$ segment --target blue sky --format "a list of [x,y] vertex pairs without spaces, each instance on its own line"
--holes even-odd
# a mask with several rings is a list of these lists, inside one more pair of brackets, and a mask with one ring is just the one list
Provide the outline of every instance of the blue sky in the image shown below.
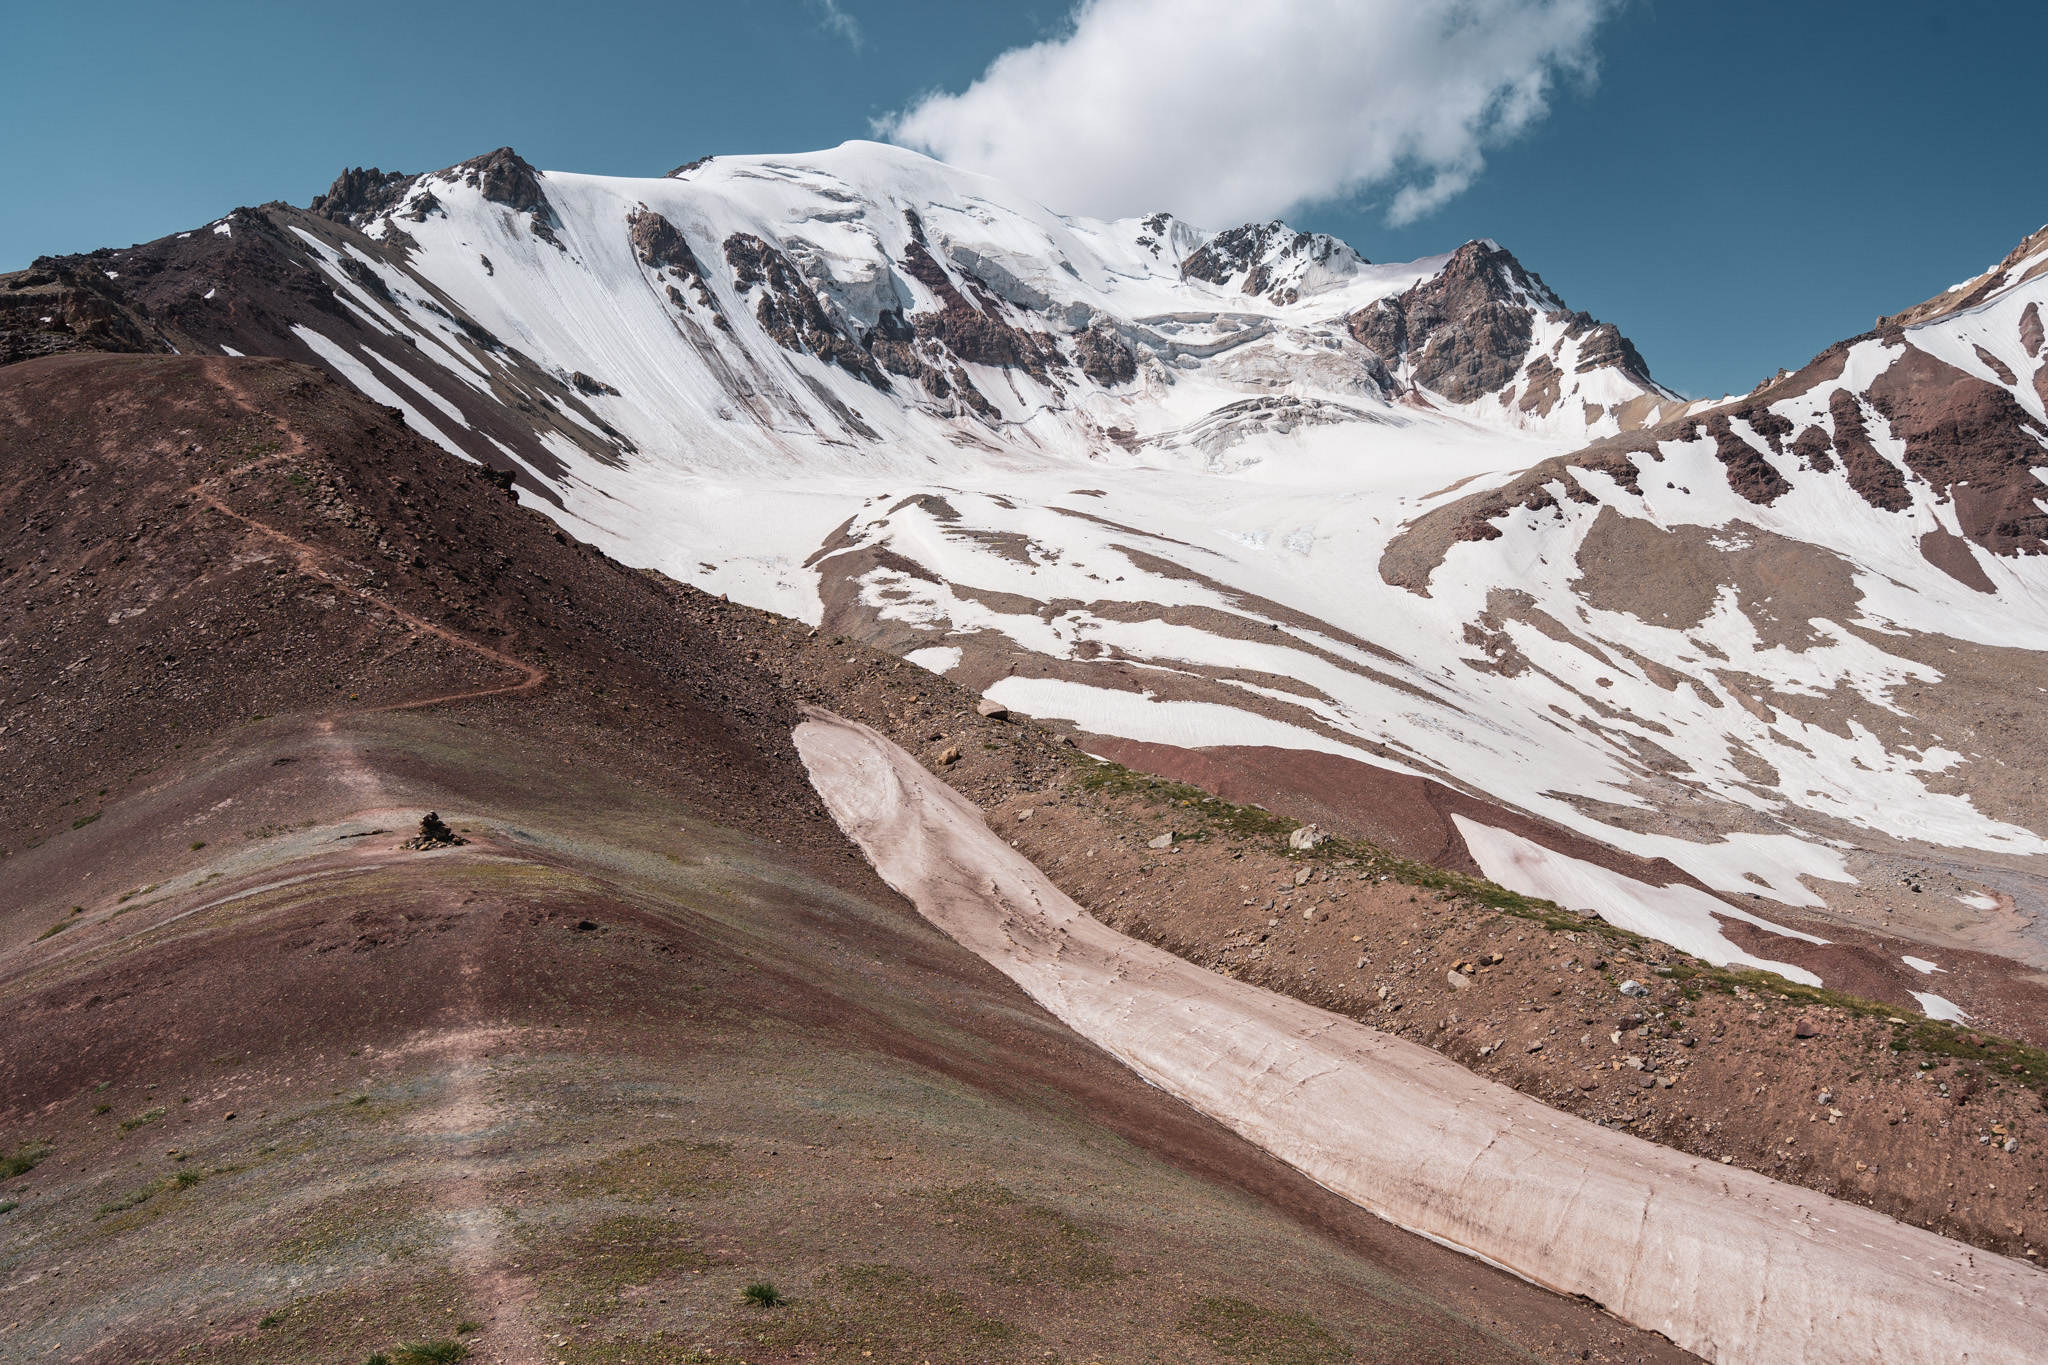
[[[1470,186],[1410,223],[1388,221],[1399,179],[1285,212],[1296,225],[1337,233],[1375,260],[1410,259],[1481,235],[1502,241],[1574,306],[1621,325],[1664,381],[1692,395],[1737,390],[1987,266],[2048,217],[2036,63],[2048,46],[2048,5],[1990,0],[1687,4],[1635,0],[1614,6],[1590,39],[1597,76],[1560,76],[1541,115],[1486,156]],[[13,8],[0,161],[0,268],[19,268],[34,256],[146,240],[267,199],[304,203],[347,164],[425,171],[507,143],[544,168],[652,175],[704,153],[809,149],[860,136],[930,93],[964,91],[1003,51],[1068,34],[1071,4],[949,5],[917,0],[729,0],[725,3],[359,3],[322,8],[243,3],[84,3]],[[1329,117],[1295,87],[1283,56],[1218,89],[1207,79],[1179,95],[1190,104],[1231,100],[1287,121]],[[1575,0],[1479,0],[1526,9]],[[1260,5],[1234,8],[1251,25]]]

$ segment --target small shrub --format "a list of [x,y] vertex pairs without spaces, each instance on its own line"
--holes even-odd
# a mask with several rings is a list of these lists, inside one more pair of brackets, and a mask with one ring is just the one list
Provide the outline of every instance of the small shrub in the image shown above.
[[743,1291],[743,1298],[749,1303],[764,1308],[773,1308],[786,1304],[787,1298],[771,1282],[761,1281],[748,1284]]
[[38,942],[48,939],[69,928],[76,921],[64,920],[53,924],[36,937]]
[[401,1345],[393,1359],[393,1365],[451,1365],[468,1357],[472,1351],[469,1345],[450,1339]]
[[81,828],[97,820],[103,812],[97,811],[89,815],[81,817],[72,822],[73,830]]
[[189,1170],[177,1172],[173,1179],[175,1184],[179,1187],[188,1189],[200,1183],[205,1178],[200,1172]]
[[97,1116],[111,1112],[112,1107],[111,1104],[101,1103],[93,1106],[93,1114]]
[[473,1320],[465,1319],[457,1324],[455,1330],[458,1336],[472,1334],[481,1330],[482,1324]]
[[378,1352],[368,1356],[363,1365],[392,1365],[391,1358],[387,1353]]
[[0,1157],[0,1179],[11,1178],[22,1175],[33,1169],[52,1150],[47,1144],[33,1143],[23,1143],[11,1155]]
[[257,1325],[259,1329],[269,1329],[282,1324],[286,1316],[280,1312],[272,1312],[261,1318]]
[[120,1126],[123,1131],[132,1131],[137,1128],[159,1121],[164,1117],[167,1111],[165,1107],[156,1107],[120,1122]]
[[19,1204],[15,1201],[0,1201],[0,1215],[12,1212]]
[[207,841],[200,840],[192,842],[189,846],[189,851],[197,851],[207,846]]

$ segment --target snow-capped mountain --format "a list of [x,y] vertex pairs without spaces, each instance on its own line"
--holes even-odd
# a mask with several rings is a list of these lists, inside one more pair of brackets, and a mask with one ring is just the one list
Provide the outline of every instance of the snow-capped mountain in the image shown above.
[[2048,465],[2041,236],[1993,271],[1739,399],[1690,404],[1658,386],[1621,332],[1571,309],[1495,242],[1392,266],[1276,222],[1208,232],[1164,215],[1107,223],[1059,216],[995,182],[892,147],[857,142],[808,156],[717,157],[651,180],[539,173],[507,149],[424,177],[351,170],[308,211],[270,204],[147,246],[40,263],[24,305],[186,348],[281,356],[325,366],[458,455],[513,471],[521,494],[620,559],[886,645],[1028,714],[1068,721],[1091,751],[1268,786],[1370,815],[1404,782],[1485,802],[1437,804],[1440,857],[1652,931],[1716,961],[1768,962],[1808,979],[1855,971],[1841,947],[1887,924],[2048,964],[2037,872],[2048,814],[2030,763],[2048,729],[2041,664],[2048,642],[2048,524],[2032,469]]

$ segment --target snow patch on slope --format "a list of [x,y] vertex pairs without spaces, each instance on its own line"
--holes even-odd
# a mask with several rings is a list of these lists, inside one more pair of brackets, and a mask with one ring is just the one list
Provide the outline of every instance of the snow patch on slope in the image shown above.
[[1755,957],[1726,938],[1716,920],[1717,914],[1740,919],[1778,934],[1821,945],[1827,941],[1740,911],[1695,888],[1679,884],[1656,887],[1544,847],[1522,837],[1454,814],[1454,821],[1468,849],[1488,879],[1524,895],[1550,900],[1568,908],[1590,911],[1616,926],[1660,941],[1717,966],[1741,965],[1774,972],[1793,981],[1816,987],[1823,983],[1816,974],[1792,964]]

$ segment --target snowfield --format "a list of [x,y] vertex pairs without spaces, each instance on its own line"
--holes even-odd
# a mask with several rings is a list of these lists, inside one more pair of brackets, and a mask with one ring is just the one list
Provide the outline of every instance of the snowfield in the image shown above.
[[[1619,336],[1573,313],[1491,242],[1408,263],[1369,263],[1345,244],[1270,224],[1217,233],[1161,216],[1107,223],[1060,216],[998,183],[887,145],[851,143],[809,155],[720,157],[657,180],[461,167],[419,178],[352,229],[304,214],[294,232],[363,341],[295,325],[312,355],[451,451],[521,471],[521,494],[621,560],[896,649],[1021,711],[1093,733],[1179,746],[1262,745],[1334,753],[1444,782],[1644,859],[1667,859],[1704,888],[1618,887],[1552,861],[1494,853],[1497,863],[1721,961],[1745,961],[1712,925],[1734,897],[1818,910],[1858,891],[1857,850],[1930,850],[2007,875],[2047,853],[2032,794],[1980,800],[1978,782],[2020,782],[1974,730],[1924,715],[1913,698],[1958,685],[1934,637],[2033,665],[2048,645],[2048,556],[1993,553],[1970,538],[1955,496],[1921,478],[1869,394],[1911,352],[1934,358],[2048,420],[2033,382],[2044,277],[2015,264],[1974,306],[1854,343],[1803,389],[1756,402],[1688,403],[1651,383]],[[1470,328],[1464,370],[1415,330],[1481,300],[1528,335],[1504,353]],[[1845,411],[1866,431],[1871,462],[1855,479],[1898,480],[1900,506],[1878,507],[1838,461],[1801,455],[1775,428],[1848,444]],[[2048,962],[2048,913],[2032,929]]]

